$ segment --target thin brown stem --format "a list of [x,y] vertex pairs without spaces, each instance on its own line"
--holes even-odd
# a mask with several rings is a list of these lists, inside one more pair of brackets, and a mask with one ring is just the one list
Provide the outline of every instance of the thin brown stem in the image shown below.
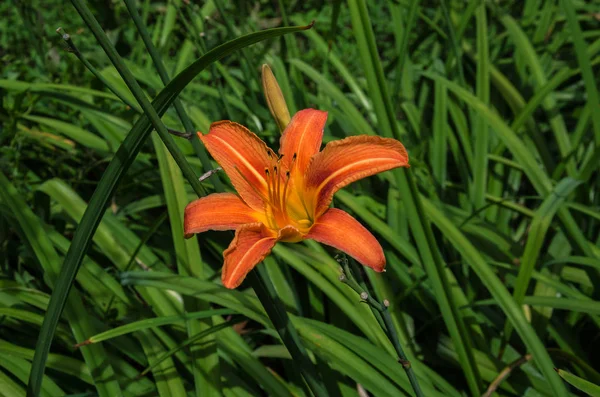
[[532,354],[527,354],[511,363],[499,373],[497,377],[491,383],[486,391],[481,397],[489,397],[496,391],[499,386],[510,374],[513,370],[526,363],[532,359]]

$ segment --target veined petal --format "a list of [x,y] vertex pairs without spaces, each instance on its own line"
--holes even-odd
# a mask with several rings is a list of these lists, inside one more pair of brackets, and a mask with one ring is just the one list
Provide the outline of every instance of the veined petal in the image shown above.
[[313,155],[319,152],[322,141],[323,131],[327,118],[327,112],[313,109],[304,109],[295,114],[285,130],[280,140],[280,148],[279,153],[285,156],[281,159],[285,167],[295,173],[304,174]]
[[369,136],[355,136],[328,143],[323,151],[313,156],[307,170],[306,181],[307,194],[305,195],[308,207],[313,209],[316,217],[323,213],[329,205],[335,192],[345,186],[359,179],[398,167],[408,167],[408,155],[403,145],[398,141],[394,139]]
[[237,231],[234,238],[227,250],[224,251],[224,264],[222,274],[222,282],[225,287],[232,289],[238,287],[243,281],[248,273],[270,253],[277,240],[277,236],[270,230],[260,223],[242,225]]
[[267,183],[265,177],[265,170],[271,162],[270,156],[274,157],[272,150],[257,136],[242,125],[229,121],[220,121],[212,124],[209,133],[205,135],[198,133],[199,137],[213,157],[228,175],[238,193],[249,206],[257,210],[263,210],[263,200],[267,195]]
[[378,272],[383,272],[386,262],[382,248],[374,236],[355,219],[344,211],[334,208],[330,208],[319,218],[305,237],[320,242],[338,249],[346,253],[363,265],[369,267]]
[[200,233],[209,230],[235,230],[244,224],[257,222],[258,213],[243,202],[240,197],[231,193],[214,193],[193,201],[186,206],[184,216],[184,233],[186,238],[190,237],[195,233]]

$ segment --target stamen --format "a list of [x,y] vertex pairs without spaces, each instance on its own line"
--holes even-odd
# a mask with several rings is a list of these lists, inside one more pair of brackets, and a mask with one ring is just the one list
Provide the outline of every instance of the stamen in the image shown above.
[[276,197],[275,197],[277,205],[278,205],[280,210],[282,209],[281,205],[280,204],[280,198],[281,200],[280,194],[281,190],[280,189],[280,182],[281,178],[279,174],[277,174],[277,166],[274,166],[275,173],[276,177]]
[[266,179],[267,181],[268,200],[270,203],[272,200],[273,195],[272,192],[271,175],[268,168],[265,168]]
[[290,177],[290,173],[288,170],[286,173],[286,181],[284,185],[283,192],[281,199],[281,207],[283,212],[286,216],[287,217],[287,193]]
[[263,202],[267,202],[267,200],[263,194],[257,190],[257,189],[245,176],[239,169],[237,166],[234,166],[234,168],[247,184],[260,196],[263,201]]

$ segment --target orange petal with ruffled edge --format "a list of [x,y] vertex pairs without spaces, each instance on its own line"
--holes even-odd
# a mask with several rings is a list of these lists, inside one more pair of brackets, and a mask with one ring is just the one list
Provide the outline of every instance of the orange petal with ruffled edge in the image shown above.
[[344,252],[355,259],[363,265],[369,267],[378,272],[383,272],[386,262],[382,247],[371,233],[349,214],[344,211],[334,208],[330,208],[319,218],[305,237],[333,247]]
[[327,112],[313,109],[305,109],[299,111],[295,114],[283,133],[280,139],[280,148],[279,153],[283,156],[282,161],[286,169],[291,170],[292,173],[304,174],[312,156],[319,152],[320,147],[322,143],[323,132],[327,119]]
[[237,231],[234,238],[230,245],[224,252],[224,264],[222,272],[222,282],[225,287],[232,289],[238,287],[243,281],[248,273],[270,253],[277,240],[277,235],[260,223],[242,225]]
[[212,156],[219,164],[229,177],[237,192],[248,205],[256,210],[263,210],[263,201],[267,194],[267,186],[265,170],[270,164],[271,158],[275,156],[274,152],[257,136],[245,127],[229,120],[212,123],[208,134],[197,133],[200,139]]
[[209,230],[235,230],[244,224],[257,222],[260,218],[258,213],[248,206],[244,202],[239,196],[231,193],[214,193],[193,201],[186,206],[184,216],[184,234],[187,239],[194,234],[203,232]]
[[307,207],[313,209],[316,218],[325,211],[329,205],[335,192],[354,181],[388,170],[399,167],[408,167],[408,155],[406,150],[400,142],[394,139],[369,136],[355,136],[328,143],[323,150],[312,158],[306,173]]

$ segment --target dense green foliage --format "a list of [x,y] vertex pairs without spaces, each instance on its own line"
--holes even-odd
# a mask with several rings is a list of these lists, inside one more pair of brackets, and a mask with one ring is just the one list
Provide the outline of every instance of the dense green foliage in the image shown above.
[[[287,0],[193,1],[114,0],[87,4],[94,15],[84,13],[86,1],[21,1],[0,3],[0,122],[0,395],[20,396],[39,387],[41,396],[318,395],[414,395],[415,378],[425,396],[563,396],[597,392],[600,378],[600,258],[600,13],[600,2],[573,0],[480,1],[476,0],[304,1]],[[199,183],[197,177],[216,167],[197,139],[178,136],[196,130],[206,132],[213,121],[228,119],[246,125],[275,149],[280,133],[265,103],[260,80],[261,64],[270,63],[292,113],[309,106],[330,112],[324,141],[360,134],[395,137],[409,150],[411,169],[390,171],[353,184],[337,194],[333,205],[350,212],[378,237],[386,252],[387,272],[380,274],[360,268],[333,249],[311,242],[280,244],[237,291],[220,286],[222,255],[233,234],[211,231],[183,240],[183,208],[200,194],[232,189],[220,171]],[[311,30],[288,29],[248,34],[282,26],[304,26],[315,20]],[[412,367],[407,372],[398,358],[402,349]],[[149,49],[141,39],[145,34],[154,43]]]

